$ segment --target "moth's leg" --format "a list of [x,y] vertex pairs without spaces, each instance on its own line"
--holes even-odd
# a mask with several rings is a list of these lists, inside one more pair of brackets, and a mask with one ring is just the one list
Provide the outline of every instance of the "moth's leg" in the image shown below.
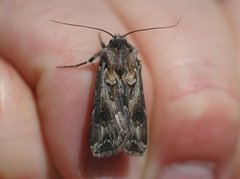
[[98,52],[88,60],[84,62],[77,64],[73,65],[61,66],[57,66],[57,68],[68,68],[77,67],[88,63],[92,63],[97,57],[101,55],[102,51],[102,50]]
[[99,31],[98,36],[100,43],[101,47],[104,48],[107,46],[105,44],[102,40],[102,38],[100,33]]

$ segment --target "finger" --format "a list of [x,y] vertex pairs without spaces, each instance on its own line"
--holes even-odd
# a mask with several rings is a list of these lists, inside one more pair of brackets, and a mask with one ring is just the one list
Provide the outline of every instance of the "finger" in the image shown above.
[[49,178],[56,177],[54,170],[48,158],[43,142],[40,125],[38,119],[37,112],[32,93],[13,68],[7,64],[3,63],[1,58],[0,65],[0,135],[0,178]]
[[[125,12],[123,18],[128,18],[127,24],[131,27],[134,26],[144,26],[146,21],[151,26],[161,23],[169,25],[165,22],[173,19],[183,18],[180,24],[175,28],[159,32],[136,34],[141,48],[154,78],[153,80],[155,85],[154,96],[155,96],[153,117],[150,121],[150,137],[149,162],[147,168],[146,178],[153,176],[161,176],[164,178],[185,178],[189,177],[208,178],[216,177],[221,178],[229,178],[233,153],[236,148],[239,128],[239,83],[238,78],[235,52],[234,39],[222,12],[217,3],[213,1],[172,1],[155,3],[151,4],[142,2],[132,2],[127,5],[114,1],[113,6],[121,12]],[[139,21],[138,12],[141,12],[141,21]],[[151,18],[149,19],[149,12],[151,12]],[[130,7],[135,7],[133,11]]]
[[[8,12],[13,12],[17,14],[6,20],[1,37],[2,41],[2,53],[8,57],[28,82],[37,92],[38,101],[40,114],[42,118],[43,128],[51,154],[58,169],[62,176],[66,178],[92,177],[103,176],[115,176],[135,178],[141,174],[138,172],[142,166],[141,158],[137,159],[133,158],[129,159],[121,155],[114,157],[100,160],[93,158],[90,152],[88,142],[94,90],[97,67],[88,66],[84,66],[80,68],[62,69],[56,69],[56,66],[63,65],[70,65],[80,63],[92,56],[99,48],[99,42],[97,41],[97,32],[86,29],[78,29],[49,22],[52,20],[62,20],[60,17],[66,17],[62,19],[70,23],[78,23],[89,25],[93,25],[102,28],[106,27],[111,28],[113,32],[126,32],[112,11],[106,4],[96,1],[94,4],[88,3],[76,5],[76,2],[68,2],[67,7],[62,3],[58,7],[56,3],[44,5],[45,4],[38,5],[35,10],[36,3],[30,3],[26,6],[19,9],[18,6],[8,6],[9,9],[3,8],[6,12],[5,16],[9,18]],[[50,7],[54,8],[48,14],[40,14]],[[145,78],[150,84],[151,82],[147,73],[145,70]],[[25,9],[34,9],[33,14],[29,14]],[[103,41],[110,38],[103,34]],[[151,84],[144,89],[151,91]],[[95,9],[94,13],[89,13],[89,9]],[[10,49],[16,49],[14,53],[10,53]],[[23,24],[16,23],[25,21]]]

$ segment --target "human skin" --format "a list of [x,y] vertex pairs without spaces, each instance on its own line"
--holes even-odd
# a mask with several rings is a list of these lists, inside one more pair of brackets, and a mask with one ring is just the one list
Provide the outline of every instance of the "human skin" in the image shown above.
[[[66,179],[107,177],[114,178],[153,178],[160,177],[180,178],[180,172],[183,178],[217,178],[221,179],[234,178],[240,178],[238,145],[239,135],[240,108],[239,101],[239,39],[240,26],[239,1],[193,1],[189,0],[179,1],[175,0],[167,1],[114,1],[53,1],[1,0],[0,5],[0,146],[0,178],[68,178]],[[181,22],[175,27],[170,29],[142,32],[126,36],[129,42],[138,48],[143,67],[142,72],[148,122],[148,148],[143,157],[130,157],[123,154],[108,158],[100,159],[94,158],[89,149],[88,140],[95,82],[98,64],[97,60],[91,65],[86,65],[78,68],[56,69],[57,65],[70,65],[80,63],[86,60],[100,49],[96,31],[88,29],[78,28],[56,24],[49,20],[54,20],[103,28],[113,33],[124,33],[137,29],[156,26],[166,26],[174,24],[181,16]],[[112,38],[101,32],[102,39],[106,43]]]

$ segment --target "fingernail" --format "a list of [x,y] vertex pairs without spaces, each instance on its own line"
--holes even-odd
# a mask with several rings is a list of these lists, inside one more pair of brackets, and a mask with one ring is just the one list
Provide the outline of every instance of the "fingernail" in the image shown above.
[[204,164],[200,163],[177,163],[179,164],[174,164],[169,166],[164,169],[162,174],[160,177],[160,179],[214,179],[214,169],[213,164],[205,163]]

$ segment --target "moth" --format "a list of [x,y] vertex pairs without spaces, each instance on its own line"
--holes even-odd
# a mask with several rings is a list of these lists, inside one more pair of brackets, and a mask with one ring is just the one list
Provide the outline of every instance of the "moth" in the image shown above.
[[90,138],[89,142],[91,151],[94,156],[99,158],[112,156],[122,151],[123,152],[128,155],[137,156],[142,156],[146,149],[147,145],[147,118],[145,110],[145,104],[142,79],[141,73],[142,67],[141,62],[137,56],[138,50],[126,40],[126,36],[137,32],[158,29],[170,28],[175,26],[180,22],[180,18],[175,24],[169,26],[148,28],[131,31],[123,35],[117,34],[113,34],[103,29],[89,26],[72,24],[53,20],[53,22],[78,27],[80,27],[97,30],[105,33],[111,36],[112,38],[106,46],[100,38],[102,49],[94,55],[88,60],[75,65],[63,66],[57,66],[60,68],[68,68],[81,66],[92,62],[100,56],[99,67],[96,82],[90,134]]

